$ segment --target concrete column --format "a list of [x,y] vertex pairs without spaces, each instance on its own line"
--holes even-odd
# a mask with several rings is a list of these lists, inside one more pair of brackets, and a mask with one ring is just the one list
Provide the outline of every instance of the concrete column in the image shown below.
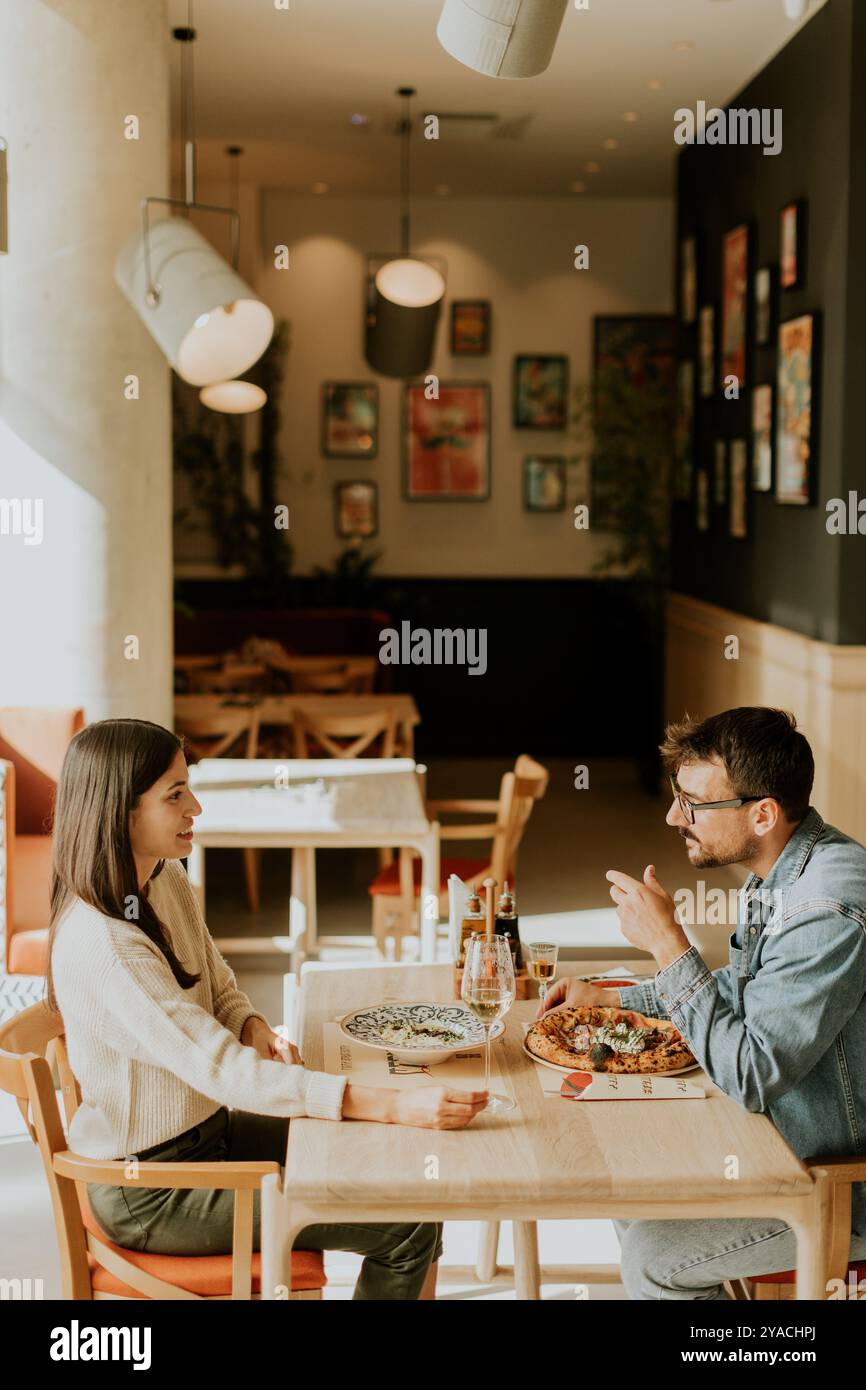
[[167,194],[169,183],[169,21],[164,0],[0,0],[0,134],[8,141],[9,255],[0,257],[0,705],[83,704],[88,719],[131,715],[171,725],[172,568],[170,372],[165,359],[113,281],[117,250],[140,222],[139,198]]

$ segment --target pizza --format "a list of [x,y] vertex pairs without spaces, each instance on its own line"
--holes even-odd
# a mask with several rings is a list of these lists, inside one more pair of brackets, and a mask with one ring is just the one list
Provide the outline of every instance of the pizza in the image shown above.
[[528,1051],[540,1059],[571,1070],[625,1074],[661,1074],[694,1065],[696,1060],[682,1035],[671,1021],[649,1018],[636,1011],[610,1007],[579,1006],[559,1008],[545,1015],[529,1029],[525,1041]]

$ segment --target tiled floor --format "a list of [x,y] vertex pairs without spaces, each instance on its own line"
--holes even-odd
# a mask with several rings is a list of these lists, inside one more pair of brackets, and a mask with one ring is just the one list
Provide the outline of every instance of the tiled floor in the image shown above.
[[[652,800],[640,791],[630,764],[605,762],[590,765],[590,789],[575,791],[571,764],[551,763],[551,786],[529,824],[521,853],[519,879],[519,907],[522,914],[611,906],[604,871],[613,866],[639,877],[648,861],[655,864],[658,878],[670,891],[694,885],[695,879],[676,833],[663,824],[667,803]],[[45,1298],[59,1297],[59,1265],[50,1209],[38,1152],[27,1137],[0,1140],[0,1277],[42,1279]],[[245,911],[240,853],[211,851],[208,856],[209,926],[214,936],[285,934],[289,891],[288,855],[270,851],[262,857],[263,907],[256,917]],[[369,933],[369,903],[365,886],[377,869],[373,853],[320,853],[318,867],[320,931]],[[550,1263],[616,1263],[619,1251],[613,1227],[607,1222],[549,1222],[540,1227],[541,1260]],[[454,761],[430,767],[428,790],[430,797],[495,797],[506,763]],[[274,1023],[281,1019],[283,959],[267,960],[250,956],[232,960],[241,987]],[[446,1226],[444,1265],[474,1265],[478,1229],[472,1224],[451,1223]],[[708,927],[691,932],[712,969],[725,959],[728,928]],[[351,1285],[341,1281],[359,1267],[355,1256],[329,1255],[327,1268],[341,1280],[325,1293],[329,1299],[351,1298]],[[0,1135],[23,1135],[23,1127],[15,1104],[0,1096]],[[486,1294],[445,1285],[441,1297],[513,1298],[513,1292],[499,1289]],[[596,1285],[588,1291],[592,1299],[624,1298],[622,1285]],[[736,881],[726,870],[703,874],[707,882],[728,888]],[[510,1227],[503,1225],[499,1260],[511,1263]],[[545,1298],[575,1298],[574,1287],[546,1287]]]

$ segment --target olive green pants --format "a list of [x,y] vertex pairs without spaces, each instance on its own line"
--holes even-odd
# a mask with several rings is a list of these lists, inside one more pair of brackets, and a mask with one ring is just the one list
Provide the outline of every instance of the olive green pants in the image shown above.
[[[232,1190],[164,1189],[87,1184],[93,1212],[108,1238],[127,1249],[155,1254],[191,1255],[228,1254],[232,1248],[234,1197]],[[432,1224],[358,1224],[315,1225],[304,1228],[297,1237],[297,1248],[309,1250],[340,1250],[363,1254],[364,1260],[353,1298],[360,1300],[417,1300],[432,1262],[441,1256],[441,1226]],[[253,1160],[285,1161],[289,1120],[221,1108],[204,1122],[172,1140],[136,1155],[140,1160],[167,1162]],[[260,1250],[260,1193],[254,1193],[253,1249]]]

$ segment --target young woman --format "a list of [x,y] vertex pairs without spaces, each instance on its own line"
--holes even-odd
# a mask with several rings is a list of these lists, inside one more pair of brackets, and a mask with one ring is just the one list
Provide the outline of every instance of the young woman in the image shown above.
[[[359,1119],[445,1129],[464,1128],[485,1104],[486,1094],[427,1087],[414,1093],[352,1086],[342,1077],[306,1070],[295,1048],[280,1038],[242,992],[213,942],[180,862],[190,851],[194,818],[202,809],[189,788],[181,739],[158,725],[132,718],[95,722],[73,738],[63,763],[55,810],[48,999],[63,1014],[70,1063],[82,1089],[82,1103],[70,1125],[70,1148],[93,1158],[203,1161],[251,1159],[284,1161],[289,1116]],[[189,1254],[228,1253],[232,1247],[233,1195],[230,1191],[150,1189],[91,1184],[88,1189],[93,1212],[109,1237],[123,1247],[151,1253]],[[442,1234],[437,1225],[308,1226],[298,1238],[298,1248],[351,1250],[365,1255],[355,1299],[412,1299],[432,1297]],[[259,1195],[255,1199],[255,1248],[259,1249]]]

